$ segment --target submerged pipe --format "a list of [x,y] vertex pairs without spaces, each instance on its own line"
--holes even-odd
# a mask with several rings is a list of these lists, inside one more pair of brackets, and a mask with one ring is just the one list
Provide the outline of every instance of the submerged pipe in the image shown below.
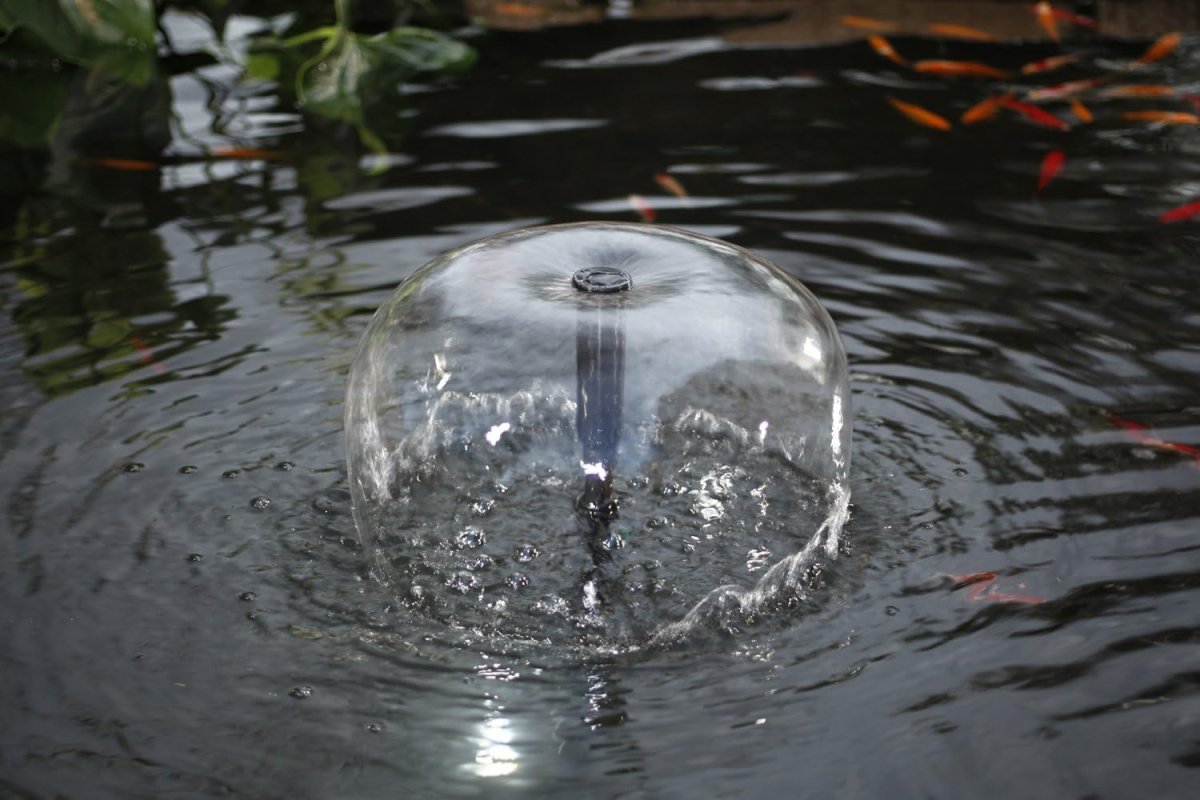
[[[577,510],[598,522],[604,522],[616,516],[616,504],[612,497],[612,482],[620,433],[623,402],[625,361],[625,341],[620,301],[613,297],[613,302],[599,302],[580,309],[576,345],[577,371],[577,428],[582,449],[582,460],[585,476],[584,489],[577,502]],[[633,282],[627,273],[611,267],[599,267],[577,271],[571,281],[577,291],[591,295],[616,295],[630,290]]]
[[583,608],[590,614],[599,614],[605,604],[601,594],[605,565],[613,561],[608,533],[610,521],[617,517],[617,506],[612,490],[622,416],[625,364],[625,341],[620,298],[604,296],[623,294],[632,288],[632,280],[626,272],[610,267],[581,269],[572,276],[572,285],[581,293],[594,296],[590,302],[580,304],[576,337],[577,402],[576,423],[581,446],[584,487],[576,502],[577,516],[591,554],[592,566],[586,573],[582,589]]

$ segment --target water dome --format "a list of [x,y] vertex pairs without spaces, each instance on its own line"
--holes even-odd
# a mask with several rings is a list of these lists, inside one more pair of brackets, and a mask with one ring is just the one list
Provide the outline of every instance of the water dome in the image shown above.
[[376,574],[406,606],[457,627],[538,642],[646,642],[712,613],[745,615],[797,588],[805,565],[823,549],[832,557],[847,510],[851,431],[848,380],[843,347],[830,317],[809,291],[766,259],[724,242],[668,227],[613,223],[585,223],[539,227],[494,236],[442,255],[405,280],[371,320],[350,372],[346,409],[347,453],[355,522]]

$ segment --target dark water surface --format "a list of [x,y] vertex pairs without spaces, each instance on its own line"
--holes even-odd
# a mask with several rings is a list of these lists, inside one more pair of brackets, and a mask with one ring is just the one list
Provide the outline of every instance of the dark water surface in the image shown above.
[[[1161,441],[1200,446],[1198,224],[1160,225],[1157,215],[1200,194],[1197,129],[1119,122],[1116,112],[1154,102],[1096,103],[1097,123],[1058,134],[1011,117],[949,134],[914,126],[886,104],[890,94],[955,117],[984,94],[981,85],[904,74],[862,46],[739,49],[722,43],[712,26],[608,24],[581,32],[495,35],[479,41],[481,66],[462,80],[412,90],[412,129],[403,153],[381,174],[361,163],[351,139],[307,127],[265,87],[235,86],[231,69],[213,66],[173,78],[175,162],[153,172],[110,171],[59,152],[31,184],[5,189],[0,250],[0,796],[25,797],[1012,797],[1188,797],[1200,783],[1200,460]],[[346,371],[370,315],[402,278],[441,251],[516,226],[590,219],[636,220],[631,192],[657,209],[657,221],[725,238],[763,254],[803,281],[829,308],[846,342],[854,388],[853,510],[838,559],[823,561],[796,607],[656,653],[575,655],[530,646],[502,651],[470,629],[437,624],[399,605],[370,578],[350,514],[341,432]],[[1012,67],[1051,53],[1043,47],[904,41],[912,57],[970,57]],[[1142,78],[1184,87],[1200,83],[1200,50],[1193,41]],[[204,164],[183,157],[231,140],[284,151],[287,159]],[[1094,73],[1143,44],[1101,43],[1071,78]],[[1066,170],[1039,196],[1033,190],[1044,153],[1065,150]],[[668,171],[691,195],[676,199],[652,180]],[[178,34],[181,49],[203,45],[200,34]],[[1113,415],[1148,427],[1131,433]]]

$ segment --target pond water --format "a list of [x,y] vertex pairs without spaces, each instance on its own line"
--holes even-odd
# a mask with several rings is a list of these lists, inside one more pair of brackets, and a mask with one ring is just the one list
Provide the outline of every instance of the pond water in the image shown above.
[[[266,86],[234,85],[232,69],[211,65],[173,77],[174,159],[157,171],[119,171],[65,156],[25,164],[29,191],[5,189],[0,252],[0,641],[0,795],[16,797],[380,797],[403,796],[792,797],[1185,797],[1200,761],[1200,459],[1198,259],[1200,228],[1158,216],[1200,194],[1197,128],[1122,121],[1118,113],[1152,101],[1095,102],[1096,121],[1062,133],[1011,116],[947,133],[915,125],[887,104],[890,95],[955,118],[986,93],[981,84],[906,73],[858,43],[825,47],[733,46],[715,23],[611,23],[572,30],[478,38],[481,63],[462,79],[410,88],[411,133],[383,172],[359,157],[355,140],[305,123]],[[657,222],[727,239],[770,258],[821,297],[845,340],[853,388],[852,508],[837,558],[817,558],[792,602],[742,624],[714,626],[670,647],[573,649],[515,641],[418,613],[374,581],[352,521],[341,434],[347,369],[372,313],[408,274],[443,250],[523,225],[592,219],[637,220],[649,207]],[[902,40],[909,58],[970,58],[1012,68],[1054,52],[1050,47]],[[1138,80],[1184,87],[1200,84],[1200,46],[1191,41]],[[1063,79],[1094,74],[1141,52],[1146,43],[1097,42]],[[187,155],[229,139],[282,152],[279,159],[196,162]],[[1055,148],[1067,154],[1063,172],[1038,193],[1039,164]],[[204,37],[176,19],[178,47],[202,47]]]

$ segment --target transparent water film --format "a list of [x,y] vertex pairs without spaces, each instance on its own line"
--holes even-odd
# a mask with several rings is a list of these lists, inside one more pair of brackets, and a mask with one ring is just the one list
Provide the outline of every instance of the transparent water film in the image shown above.
[[843,347],[830,317],[811,293],[768,261],[727,243],[674,229],[630,224],[588,223],[534,228],[493,237],[445,254],[414,273],[377,312],[367,330],[351,370],[346,407],[348,462],[356,524],[377,575],[405,605],[453,626],[521,640],[634,646],[670,637],[724,614],[751,615],[795,589],[820,547],[832,557],[847,510],[851,430],[850,399]]

